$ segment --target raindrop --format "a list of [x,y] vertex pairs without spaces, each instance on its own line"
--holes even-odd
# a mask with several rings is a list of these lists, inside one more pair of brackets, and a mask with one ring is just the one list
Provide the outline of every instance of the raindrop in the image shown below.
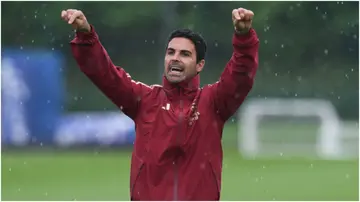
[[43,194],[46,196],[49,194],[46,192]]
[[357,39],[357,35],[355,33],[353,36],[354,39]]
[[263,166],[261,167],[264,169],[267,167]]
[[22,163],[25,165],[28,163],[25,161]]
[[13,171],[12,170],[12,168],[9,168],[9,172]]
[[291,5],[289,9],[292,10],[295,8],[292,6]]
[[278,73],[273,74],[276,76],[278,76]]
[[61,49],[63,46],[63,44],[60,44]]
[[353,72],[354,70],[352,67],[351,71]]
[[37,17],[37,15],[34,15],[35,20]]
[[297,97],[297,95],[299,94],[295,93],[295,97]]
[[18,188],[18,192],[22,191],[20,190],[22,189]]
[[152,44],[155,44],[155,42],[156,41],[152,40]]
[[120,110],[123,110],[123,106],[120,106]]
[[145,43],[147,43],[147,40],[145,40]]
[[43,25],[43,29],[45,30],[46,29],[46,25]]
[[232,120],[233,124],[235,121],[234,117]]
[[284,153],[280,152],[280,156],[283,156],[283,154]]
[[281,44],[281,48],[284,48],[284,44]]
[[196,9],[197,8],[197,4],[196,4],[192,7]]
[[345,74],[345,76],[348,80],[349,78],[348,74]]
[[26,60],[30,60],[30,57],[28,56],[27,55]]
[[255,178],[255,181],[258,182],[259,180],[259,178]]
[[34,43],[35,40],[34,39],[30,42]]
[[74,100],[77,101],[78,99],[78,97],[76,96],[74,96]]
[[218,47],[218,43],[216,41],[214,45],[216,46],[214,47]]
[[20,50],[23,50],[23,46],[20,46]]
[[324,52],[325,55],[328,55],[328,49],[325,49]]
[[264,43],[267,44],[269,42],[266,40],[264,40]]
[[47,104],[51,103],[51,101],[49,100],[47,100]]
[[302,79],[302,77],[301,76],[297,76],[297,80],[300,82]]
[[341,96],[336,97],[339,99],[341,99]]
[[44,16],[46,17],[47,15],[45,12]]
[[43,145],[43,143],[41,141],[40,144],[41,148]]
[[318,10],[318,6],[316,6],[315,9]]
[[52,48],[52,52],[53,51],[56,49]]

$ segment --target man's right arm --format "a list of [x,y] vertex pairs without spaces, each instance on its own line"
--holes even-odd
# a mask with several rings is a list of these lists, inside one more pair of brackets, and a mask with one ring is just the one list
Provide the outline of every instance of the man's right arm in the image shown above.
[[116,105],[128,116],[134,120],[137,114],[139,103],[142,97],[145,93],[150,91],[150,87],[142,83],[133,81],[128,73],[122,68],[114,65],[105,49],[100,42],[97,34],[92,25],[90,32],[76,32],[76,37],[70,42],[73,55],[82,72]]

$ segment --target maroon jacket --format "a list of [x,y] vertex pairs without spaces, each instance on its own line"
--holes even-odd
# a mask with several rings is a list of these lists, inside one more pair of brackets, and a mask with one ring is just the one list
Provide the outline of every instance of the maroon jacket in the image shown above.
[[220,200],[222,165],[223,155],[221,141],[224,124],[228,118],[235,113],[252,88],[258,64],[258,51],[259,41],[255,32],[252,28],[249,34],[240,36],[234,34],[232,42],[233,46],[233,54],[218,82],[200,88],[199,74],[191,80],[175,86],[163,78],[163,86],[157,85],[151,86],[132,80],[122,67],[114,66],[93,27],[91,33],[77,33],[75,39],[71,41],[72,52],[81,70],[102,92],[128,116],[136,123],[136,138],[132,154],[130,178],[130,200]]

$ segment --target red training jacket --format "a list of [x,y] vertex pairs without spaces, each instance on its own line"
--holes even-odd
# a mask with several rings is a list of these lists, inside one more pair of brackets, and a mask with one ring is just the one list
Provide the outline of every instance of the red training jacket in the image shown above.
[[77,32],[75,38],[71,42],[72,52],[82,72],[115,104],[128,116],[135,122],[136,130],[136,137],[132,155],[130,177],[130,200],[220,200],[222,165],[223,155],[221,141],[224,124],[238,109],[252,88],[258,64],[258,52],[259,40],[253,28],[247,35],[232,35],[233,53],[218,82],[200,88],[199,75],[195,76],[191,81],[173,85],[163,78],[163,86],[157,85],[150,86],[133,80],[122,68],[114,65],[100,41],[93,27],[90,33]]

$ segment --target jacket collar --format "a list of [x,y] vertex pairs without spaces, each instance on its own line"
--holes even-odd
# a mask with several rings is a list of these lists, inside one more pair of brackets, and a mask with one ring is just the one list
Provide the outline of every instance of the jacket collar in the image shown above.
[[196,76],[188,80],[185,80],[179,83],[174,84],[169,82],[165,76],[164,74],[163,79],[163,86],[166,94],[169,98],[171,100],[180,98],[187,99],[191,101],[195,98],[199,89],[200,85],[200,77],[198,73]]

